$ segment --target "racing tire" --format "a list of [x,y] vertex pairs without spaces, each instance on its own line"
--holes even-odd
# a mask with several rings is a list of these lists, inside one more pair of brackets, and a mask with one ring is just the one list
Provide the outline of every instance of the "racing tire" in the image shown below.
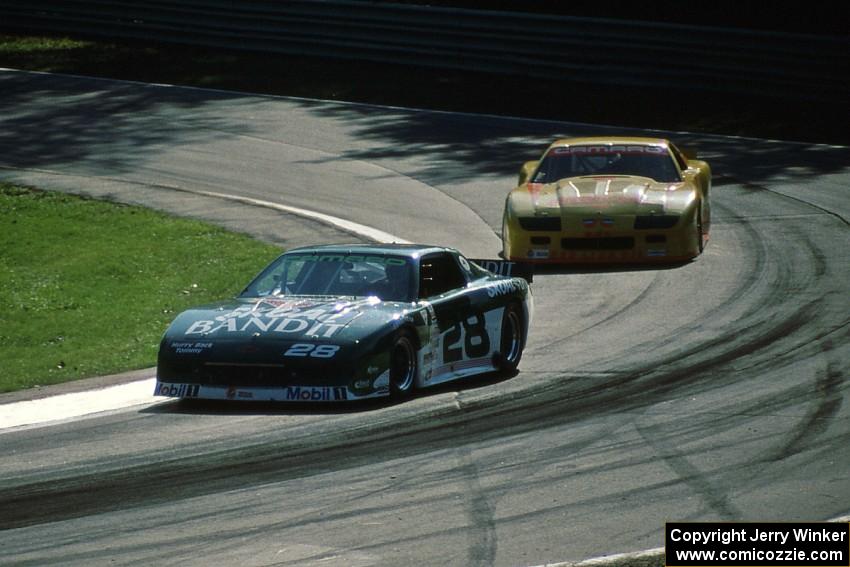
[[403,330],[395,337],[390,350],[390,396],[397,399],[409,396],[415,387],[415,382],[418,372],[418,364],[417,351],[412,334],[408,331]]
[[523,318],[520,307],[515,303],[511,303],[505,309],[502,319],[499,353],[497,364],[499,370],[503,373],[512,373],[516,370],[522,356],[524,344],[523,329]]
[[704,232],[702,214],[702,206],[700,205],[697,210],[696,215],[696,219],[695,228],[696,232],[697,244],[698,255],[703,253],[705,241],[704,240]]

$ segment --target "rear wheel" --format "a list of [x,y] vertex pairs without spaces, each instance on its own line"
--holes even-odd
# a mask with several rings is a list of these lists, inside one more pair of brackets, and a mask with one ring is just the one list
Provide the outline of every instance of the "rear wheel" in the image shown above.
[[499,369],[503,372],[512,372],[516,370],[521,359],[523,348],[523,319],[520,308],[517,304],[513,303],[507,306],[503,314],[501,330],[500,346]]
[[413,390],[418,368],[416,349],[411,333],[407,331],[401,331],[394,340],[390,352],[390,393],[392,397],[400,398],[409,395]]

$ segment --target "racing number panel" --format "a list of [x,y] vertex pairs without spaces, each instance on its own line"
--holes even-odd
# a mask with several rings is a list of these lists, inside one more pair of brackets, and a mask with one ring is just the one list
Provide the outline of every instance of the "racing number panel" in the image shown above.
[[491,365],[492,339],[491,335],[494,317],[489,317],[492,324],[488,325],[487,309],[493,307],[486,294],[470,294],[465,288],[467,280],[454,257],[446,252],[423,257],[420,262],[420,298],[428,300],[432,306],[440,339],[437,344],[437,352],[433,352],[435,365],[434,374],[435,379],[474,367]]

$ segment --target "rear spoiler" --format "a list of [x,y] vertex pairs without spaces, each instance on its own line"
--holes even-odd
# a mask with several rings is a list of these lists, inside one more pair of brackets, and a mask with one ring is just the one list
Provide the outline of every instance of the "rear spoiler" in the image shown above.
[[498,275],[512,277],[521,277],[530,283],[533,282],[534,268],[534,264],[496,259],[471,259],[469,260],[482,268]]

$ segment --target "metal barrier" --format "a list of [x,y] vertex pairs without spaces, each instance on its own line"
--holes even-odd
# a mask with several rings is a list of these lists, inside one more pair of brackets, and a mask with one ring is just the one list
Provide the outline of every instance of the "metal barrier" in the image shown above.
[[299,55],[351,59],[495,73],[528,78],[559,78],[569,82],[687,89],[762,95],[801,100],[839,102],[850,101],[850,38],[842,36],[823,36],[523,13],[460,9],[350,0],[183,0],[179,1],[159,0],[0,0],[0,29],[46,31],[118,39],[129,39]]

